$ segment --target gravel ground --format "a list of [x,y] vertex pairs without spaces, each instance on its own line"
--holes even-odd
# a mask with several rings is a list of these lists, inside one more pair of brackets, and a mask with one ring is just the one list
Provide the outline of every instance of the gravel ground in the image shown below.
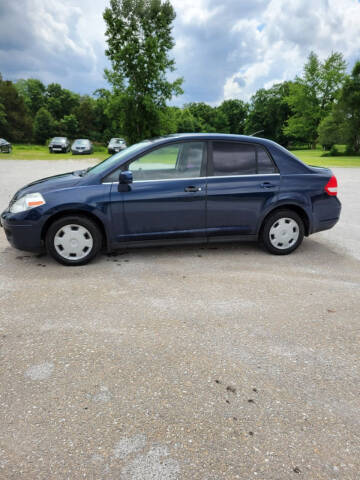
[[[121,252],[113,256],[103,255],[86,267],[65,268],[45,256],[40,257],[12,249],[0,231],[0,416],[0,479],[198,480],[241,479],[287,480],[298,479],[360,479],[359,311],[360,261],[360,169],[334,169],[339,181],[344,214],[335,229],[309,237],[293,255],[282,257],[271,256],[252,244],[199,247],[153,248]],[[88,165],[88,160],[69,161],[0,161],[0,207],[4,207],[16,189],[31,180]]]

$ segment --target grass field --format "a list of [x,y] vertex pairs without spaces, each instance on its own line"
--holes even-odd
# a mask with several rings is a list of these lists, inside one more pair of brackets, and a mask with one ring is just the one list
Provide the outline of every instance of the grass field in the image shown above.
[[[0,159],[29,160],[55,160],[77,158],[87,158],[98,159],[100,162],[109,156],[107,152],[106,147],[96,146],[94,152],[90,155],[80,155],[74,156],[70,153],[62,154],[63,153],[50,154],[46,146],[17,144],[13,146],[12,154],[0,153]],[[297,150],[292,153],[305,163],[316,166],[341,167],[360,167],[360,157],[350,156],[324,157],[320,156],[325,152],[319,148],[315,150]]]
[[0,153],[0,159],[29,160],[59,160],[75,158],[95,158],[101,161],[108,157],[110,155],[107,152],[106,147],[98,146],[94,147],[95,151],[89,155],[73,155],[70,153],[56,153],[50,154],[47,146],[37,145],[15,144],[13,147],[11,154],[4,153]]
[[348,156],[326,157],[321,157],[322,154],[325,153],[323,150],[318,149],[314,150],[297,150],[292,152],[295,156],[305,163],[311,165],[315,166],[336,167],[360,167],[360,156]]

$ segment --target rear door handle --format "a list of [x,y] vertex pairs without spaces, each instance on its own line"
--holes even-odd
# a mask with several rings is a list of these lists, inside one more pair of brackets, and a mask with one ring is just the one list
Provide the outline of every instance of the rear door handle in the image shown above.
[[269,182],[264,182],[259,186],[262,188],[267,188],[265,189],[274,188],[275,186],[275,185]]
[[184,190],[186,192],[194,192],[201,191],[201,187],[193,186],[187,186],[189,187],[185,187]]

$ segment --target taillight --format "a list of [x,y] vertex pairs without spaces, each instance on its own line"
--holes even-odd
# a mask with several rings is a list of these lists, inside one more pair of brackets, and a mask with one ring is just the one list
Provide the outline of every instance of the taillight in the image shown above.
[[326,185],[325,188],[326,193],[331,196],[336,196],[337,194],[337,186],[338,188],[337,180],[335,176],[332,176]]

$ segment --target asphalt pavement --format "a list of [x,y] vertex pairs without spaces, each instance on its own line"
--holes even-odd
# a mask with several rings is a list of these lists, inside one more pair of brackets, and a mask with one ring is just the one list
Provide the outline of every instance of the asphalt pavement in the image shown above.
[[[360,323],[360,169],[333,169],[339,181],[339,197],[343,204],[342,218],[334,229],[306,238],[299,250],[286,257],[271,256],[252,243],[139,249],[122,251],[110,256],[103,254],[86,267],[63,268],[49,257],[13,250],[0,229],[0,480],[32,479],[169,480],[265,479],[356,480],[360,478],[360,371],[359,359]],[[44,161],[0,161],[0,209],[4,208],[17,188],[35,179],[88,166],[89,160]]]

